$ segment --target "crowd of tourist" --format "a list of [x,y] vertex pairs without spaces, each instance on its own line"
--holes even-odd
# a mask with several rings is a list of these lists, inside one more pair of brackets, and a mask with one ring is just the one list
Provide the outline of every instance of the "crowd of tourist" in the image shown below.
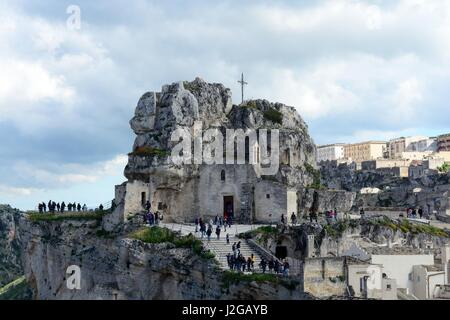
[[159,225],[160,221],[163,220],[163,216],[159,211],[153,212],[151,209],[151,205],[149,201],[147,201],[145,205],[144,223],[147,224],[151,226],[155,225]]
[[423,219],[424,217],[424,212],[422,208],[412,208],[410,207],[406,209],[406,214],[407,218],[411,218],[415,219],[418,218]]
[[[230,270],[245,272],[255,272],[255,256],[252,254],[246,259],[240,251],[241,241],[233,243],[232,248],[232,252],[227,254],[227,262]],[[279,274],[283,274],[285,276],[289,276],[289,264],[287,260],[282,263],[277,259],[272,259],[266,262],[266,259],[262,258],[259,265],[263,274],[268,270],[269,273]]]
[[[88,210],[86,204],[82,205],[80,203],[76,203],[76,202],[66,204],[64,201],[60,203],[56,203],[56,202],[51,200],[47,203],[43,202],[38,204],[38,209],[39,213],[43,213],[47,212],[52,213],[58,212],[63,214],[66,210],[71,212],[75,211],[79,212]],[[100,204],[99,210],[103,210],[103,206],[101,205]]]
[[[213,233],[213,229],[215,229],[215,235],[219,241],[222,231],[222,227],[225,233],[227,228],[231,228],[232,224],[232,218],[225,215],[223,218],[217,215],[216,217],[208,222],[206,222],[201,218],[196,218],[194,222],[195,226],[195,233],[200,232],[201,234],[201,238],[207,237],[209,242]],[[226,234],[226,240],[229,244],[229,236],[230,235]]]

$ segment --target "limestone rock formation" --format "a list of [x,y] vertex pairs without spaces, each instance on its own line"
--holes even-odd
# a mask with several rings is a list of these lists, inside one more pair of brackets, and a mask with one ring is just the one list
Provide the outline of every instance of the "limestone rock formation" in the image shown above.
[[[173,300],[177,299],[190,300],[220,299],[311,299],[296,287],[287,287],[268,282],[250,283],[227,283],[222,270],[211,260],[205,260],[193,253],[190,248],[178,248],[172,243],[163,243],[149,244],[130,238],[125,234],[105,236],[101,235],[98,221],[75,221],[33,222],[22,218],[20,225],[24,235],[24,264],[26,277],[33,288],[35,299],[55,300],[70,299],[111,300]],[[81,288],[73,291],[67,287],[67,268],[72,265],[78,265],[81,270]]]
[[12,208],[8,205],[0,205],[0,284],[1,287],[23,275],[23,270],[21,262],[21,238],[18,223],[21,215],[20,211]]
[[[185,81],[163,86],[161,92],[147,92],[140,99],[130,124],[136,136],[124,173],[128,181],[124,184],[116,187],[116,203],[119,207],[114,214],[105,219],[105,228],[111,230],[115,222],[126,221],[127,217],[142,210],[142,203],[148,201],[170,221],[180,221],[192,220],[192,215],[201,215],[206,218],[227,213],[237,221],[249,222],[278,220],[282,213],[297,212],[297,199],[302,189],[314,182],[310,169],[316,166],[316,147],[308,132],[307,125],[294,108],[280,103],[274,103],[264,100],[249,100],[240,105],[233,105],[230,90],[221,84],[204,82],[200,77],[191,82]],[[181,163],[174,161],[174,156],[182,156],[185,161]],[[244,137],[235,139],[230,133],[242,133]],[[214,157],[212,162],[205,161],[205,154]],[[234,151],[228,152],[227,145],[234,147]],[[233,164],[227,163],[230,158]],[[179,150],[180,144],[184,150]]]

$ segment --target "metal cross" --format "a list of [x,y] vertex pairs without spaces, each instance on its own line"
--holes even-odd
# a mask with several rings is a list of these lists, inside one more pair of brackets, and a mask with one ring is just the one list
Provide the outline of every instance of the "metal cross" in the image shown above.
[[244,76],[242,72],[241,79],[241,80],[237,82],[241,84],[241,92],[242,104],[244,101],[244,86],[248,84],[248,83],[244,81]]

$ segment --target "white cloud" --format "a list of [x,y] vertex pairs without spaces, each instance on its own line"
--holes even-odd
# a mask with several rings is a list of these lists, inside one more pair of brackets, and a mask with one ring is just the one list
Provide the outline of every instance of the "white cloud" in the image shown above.
[[38,191],[40,189],[30,188],[20,188],[12,187],[4,185],[0,185],[0,195],[19,196],[28,196]]
[[28,181],[29,181],[41,188],[50,189],[64,188],[74,184],[82,184],[86,183],[91,184],[107,176],[117,176],[122,172],[128,160],[127,155],[118,155],[109,160],[85,165],[75,164],[61,164],[63,165],[47,164],[48,168],[42,168],[26,161],[20,161],[14,165],[13,171],[19,176],[26,177]]

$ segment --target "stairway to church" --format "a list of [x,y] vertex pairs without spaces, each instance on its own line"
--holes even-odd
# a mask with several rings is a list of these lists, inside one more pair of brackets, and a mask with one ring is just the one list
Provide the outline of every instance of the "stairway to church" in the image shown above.
[[[246,259],[253,254],[255,258],[254,269],[255,272],[260,272],[262,271],[259,265],[261,258],[257,251],[252,248],[245,239],[239,239],[237,235],[251,230],[258,226],[246,225],[234,225],[225,231],[223,228],[219,241],[214,233],[212,234],[209,242],[206,236],[202,238],[200,232],[195,232],[195,226],[191,224],[161,223],[160,227],[165,227],[171,230],[179,232],[183,235],[191,233],[203,243],[204,247],[214,253],[217,261],[219,262],[221,268],[229,270],[227,262],[227,254],[232,252],[232,247],[233,243],[241,241],[241,246],[240,251]],[[226,244],[226,234],[229,233],[230,244]]]
[[217,236],[216,238],[211,237],[209,242],[206,238],[202,239],[205,248],[209,250],[215,254],[216,259],[219,263],[221,268],[229,270],[229,267],[227,261],[227,254],[232,252],[232,244],[235,242],[241,241],[240,252],[246,259],[253,254],[255,258],[254,268],[256,272],[261,271],[259,264],[261,262],[261,258],[257,252],[250,247],[246,240],[233,237],[230,237],[230,244],[226,243],[225,237],[221,237],[221,239],[217,240]]

